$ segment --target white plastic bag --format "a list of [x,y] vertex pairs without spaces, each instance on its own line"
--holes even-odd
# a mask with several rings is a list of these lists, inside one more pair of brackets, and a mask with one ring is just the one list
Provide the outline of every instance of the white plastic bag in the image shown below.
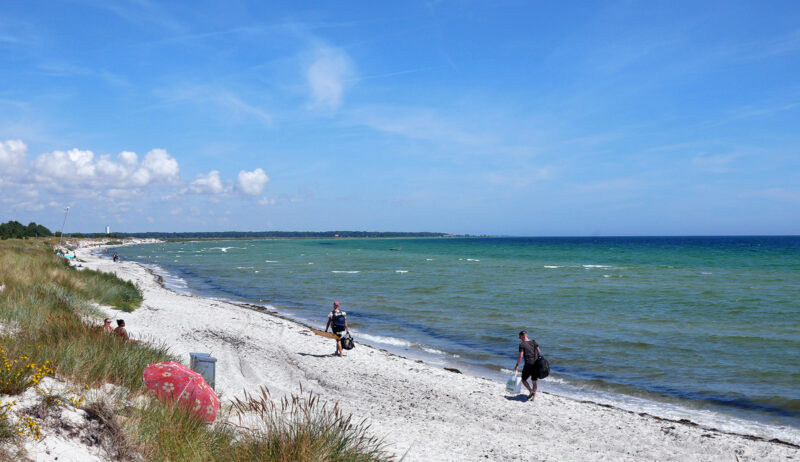
[[506,388],[507,392],[512,393],[518,394],[520,392],[522,384],[521,383],[521,378],[516,370],[508,380],[506,384]]

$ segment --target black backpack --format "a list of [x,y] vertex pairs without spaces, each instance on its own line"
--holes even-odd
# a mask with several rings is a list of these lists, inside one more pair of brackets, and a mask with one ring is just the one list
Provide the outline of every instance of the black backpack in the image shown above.
[[550,370],[549,363],[544,356],[540,354],[537,359],[535,363],[535,370],[537,379],[543,379],[549,376]]

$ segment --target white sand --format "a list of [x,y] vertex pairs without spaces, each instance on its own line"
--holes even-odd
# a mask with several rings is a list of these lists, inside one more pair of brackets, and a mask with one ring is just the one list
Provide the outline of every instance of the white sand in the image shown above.
[[[466,375],[461,375],[360,344],[343,358],[333,357],[334,342],[312,334],[304,325],[213,299],[178,294],[160,286],[150,272],[134,262],[117,263],[91,255],[86,249],[77,252],[85,267],[112,272],[141,286],[145,297],[141,308],[132,313],[109,311],[109,315],[124,318],[132,337],[162,340],[188,365],[189,352],[208,352],[217,358],[216,387],[223,401],[265,385],[274,397],[299,392],[299,385],[329,401],[336,402],[356,420],[366,419],[375,435],[384,436],[391,450],[409,461],[484,460],[654,460],[697,461],[800,460],[800,450],[789,445],[758,440],[548,394],[539,393],[534,403],[507,398],[503,384]],[[326,315],[321,307],[321,326]]]

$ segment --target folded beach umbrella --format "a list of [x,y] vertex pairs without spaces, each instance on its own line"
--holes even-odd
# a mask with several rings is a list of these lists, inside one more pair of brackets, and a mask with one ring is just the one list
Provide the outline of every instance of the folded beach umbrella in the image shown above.
[[200,374],[179,363],[173,361],[148,365],[144,370],[143,378],[147,388],[154,392],[155,396],[162,401],[171,403],[175,402],[182,407],[191,411],[195,416],[208,422],[213,422],[220,407],[219,399],[215,392],[206,382]]

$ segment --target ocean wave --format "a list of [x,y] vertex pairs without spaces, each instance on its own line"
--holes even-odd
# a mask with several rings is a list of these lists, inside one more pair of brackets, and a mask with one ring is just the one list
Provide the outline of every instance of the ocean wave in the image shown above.
[[478,262],[480,261],[479,259],[467,258],[466,261]]
[[609,265],[593,265],[589,264],[591,265],[582,265],[583,268],[588,268],[586,269],[595,268],[611,268],[611,266]]
[[234,268],[239,269],[254,269],[254,267],[250,266],[251,267],[238,266]]
[[543,266],[544,268],[553,269],[561,268],[564,266],[550,265],[545,265]]
[[329,272],[339,274],[341,273],[346,274],[356,274],[361,272],[357,270],[348,271],[342,270],[333,270]]
[[266,263],[276,263],[280,261],[269,260],[265,260]]
[[410,271],[406,270],[395,270],[395,273],[407,273]]
[[151,264],[142,264],[146,267],[162,278],[164,286],[176,292],[185,294],[188,293],[188,282],[182,278],[168,271],[159,265]]
[[212,250],[216,249],[222,251],[222,252],[226,252],[231,249],[240,249],[242,248],[234,247],[210,247],[212,248],[204,249],[205,250]]
[[430,258],[426,258],[426,261],[434,261],[434,259]]
[[408,348],[412,346],[411,342],[401,339],[393,337],[388,337],[359,333],[358,337],[368,342],[372,342],[401,347]]
[[422,346],[420,346],[421,349],[426,352],[431,354],[445,356],[451,356],[458,357],[458,355],[452,355],[444,351],[439,350],[434,348]]

